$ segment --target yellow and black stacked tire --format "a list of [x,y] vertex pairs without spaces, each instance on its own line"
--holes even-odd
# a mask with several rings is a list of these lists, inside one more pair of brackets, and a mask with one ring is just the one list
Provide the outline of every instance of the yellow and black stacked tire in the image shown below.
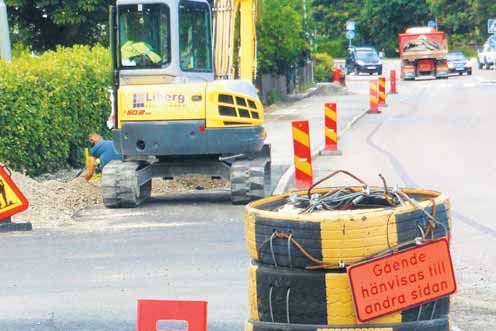
[[[315,270],[311,271],[293,268],[276,267],[252,262],[249,273],[249,296],[250,320],[255,321],[294,324],[341,325],[352,325],[357,323],[352,296],[347,273],[342,271],[324,270]],[[445,318],[449,311],[450,302],[448,296],[429,303],[399,312],[384,316],[372,321],[366,324],[379,324],[413,322]]]
[[[296,241],[310,255],[328,265],[350,265],[396,246],[422,236],[428,227],[429,218],[424,212],[408,203],[401,207],[303,214],[280,212],[276,210],[287,202],[288,194],[255,201],[246,207],[245,227],[249,253],[252,260],[249,273],[249,291],[250,319],[246,324],[245,331],[331,331],[335,330],[400,331],[448,331],[449,296],[416,307],[384,316],[358,326],[347,273],[345,268],[306,270],[308,266],[316,266],[288,237]],[[418,206],[431,214],[435,211],[436,226],[427,238],[438,238],[450,235],[451,223],[451,213],[449,199],[438,192],[408,189],[403,191],[418,201]],[[286,234],[285,239],[277,238],[273,233]],[[325,193],[330,189],[322,189],[319,193]]]
[[449,321],[446,317],[441,319],[413,322],[379,324],[371,325],[313,325],[293,324],[271,323],[252,321],[247,321],[245,325],[245,331],[450,331]]
[[[289,245],[286,239],[270,239],[274,232],[289,234],[312,256],[328,264],[341,264],[349,265],[369,257],[399,244],[407,242],[422,236],[422,232],[427,226],[430,218],[422,211],[409,204],[395,208],[387,208],[343,211],[318,214],[314,213],[301,215],[272,211],[286,202],[288,195],[282,195],[262,199],[247,205],[245,215],[245,231],[249,254],[252,259],[261,263],[289,267],[303,268],[314,264],[299,250],[293,245]],[[449,199],[444,195],[437,192],[421,190],[405,189],[405,193],[420,200],[419,205],[429,213],[432,213],[432,198],[435,203],[436,219],[438,224],[432,232],[428,234],[428,238],[437,238],[449,235],[451,224],[451,213]],[[322,188],[321,193],[327,192]]]

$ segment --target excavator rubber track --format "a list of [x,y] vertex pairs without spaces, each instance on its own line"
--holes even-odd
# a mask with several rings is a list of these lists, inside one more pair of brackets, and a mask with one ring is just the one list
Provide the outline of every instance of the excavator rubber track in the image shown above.
[[139,182],[139,171],[148,165],[147,163],[132,161],[112,161],[103,169],[102,180],[102,193],[104,205],[108,208],[134,208],[138,206],[151,195],[152,183],[151,178],[140,185]]
[[253,159],[255,160],[244,159],[234,161],[231,167],[230,181],[231,185],[231,200],[233,204],[245,204],[251,201],[263,198],[270,194],[271,176],[271,164],[269,160],[264,158]]

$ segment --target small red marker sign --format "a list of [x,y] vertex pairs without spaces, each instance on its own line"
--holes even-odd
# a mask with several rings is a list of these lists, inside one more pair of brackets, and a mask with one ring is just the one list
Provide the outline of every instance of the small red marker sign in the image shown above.
[[456,291],[456,283],[447,239],[443,238],[393,255],[351,266],[347,268],[358,322],[362,323],[393,312],[402,310],[452,294]]

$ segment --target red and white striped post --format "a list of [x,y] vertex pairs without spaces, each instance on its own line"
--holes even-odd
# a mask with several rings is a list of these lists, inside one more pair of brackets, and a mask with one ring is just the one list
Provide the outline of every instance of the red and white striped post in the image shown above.
[[369,98],[370,104],[368,112],[370,114],[380,114],[378,102],[379,97],[378,88],[378,81],[376,80],[371,80],[369,86]]
[[292,126],[294,153],[295,179],[296,188],[301,189],[308,189],[313,183],[312,161],[309,130],[309,125],[308,121],[293,121]]
[[378,101],[379,106],[383,107],[386,106],[386,81],[385,77],[382,76],[378,78],[379,99],[379,103]]
[[337,107],[336,103],[325,103],[324,112],[324,120],[325,126],[324,130],[325,138],[325,143],[324,150],[320,151],[320,155],[341,155],[341,151],[338,150],[338,136]]
[[390,94],[398,94],[396,86],[397,82],[396,77],[396,72],[395,70],[391,70],[390,73]]

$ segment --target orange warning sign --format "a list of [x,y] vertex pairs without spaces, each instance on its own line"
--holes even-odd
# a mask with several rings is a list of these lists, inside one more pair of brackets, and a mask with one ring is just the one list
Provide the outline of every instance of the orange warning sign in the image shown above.
[[355,306],[356,314],[359,324],[393,312],[403,310],[456,292],[456,283],[447,239],[443,238],[393,255],[369,261],[348,267],[347,270]]
[[15,184],[11,178],[2,166],[0,166],[0,221],[4,220],[11,216],[27,209],[28,207],[28,201]]

